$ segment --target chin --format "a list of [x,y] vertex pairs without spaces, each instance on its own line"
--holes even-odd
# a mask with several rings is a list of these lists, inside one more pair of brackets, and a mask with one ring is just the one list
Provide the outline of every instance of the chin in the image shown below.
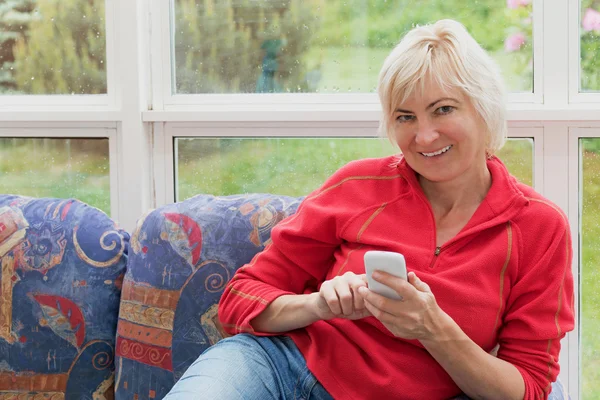
[[428,181],[437,183],[441,182],[450,181],[457,178],[462,174],[452,171],[444,170],[428,171],[425,169],[414,170],[419,175]]
[[447,175],[427,174],[418,174],[424,179],[425,179],[430,182],[439,183],[446,181],[452,180],[453,177],[445,176]]

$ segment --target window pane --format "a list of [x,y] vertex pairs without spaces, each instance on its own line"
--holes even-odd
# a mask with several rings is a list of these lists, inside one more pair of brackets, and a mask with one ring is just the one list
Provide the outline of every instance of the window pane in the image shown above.
[[530,186],[533,186],[533,170],[534,156],[533,158],[534,143],[533,139],[527,138],[520,138],[516,139],[509,139],[501,150],[496,155],[505,163],[511,174],[515,176],[519,181]]
[[[397,153],[388,140],[372,138],[195,138],[175,138],[177,200],[183,200],[200,193],[223,195],[250,193],[269,193],[296,196],[306,195],[318,187],[334,172],[349,161],[361,158],[386,156]],[[516,176],[525,183],[531,183],[533,159],[533,141],[529,139],[516,139],[508,141],[501,155],[509,168],[515,171]]]
[[110,215],[109,145],[108,139],[60,139],[0,138],[0,193],[40,197],[75,198],[100,209]]
[[399,1],[343,0],[173,0],[174,6],[173,49],[174,93],[226,93],[319,92],[323,93],[372,92],[376,86],[378,73],[384,59],[403,34],[417,24],[421,25],[445,18],[451,18],[462,22],[476,39],[500,64],[509,87],[513,91],[531,92],[533,87],[532,66],[532,0],[481,0],[467,3],[461,0]]
[[107,93],[105,22],[105,0],[13,0],[0,2],[0,94],[103,94]]
[[581,37],[581,70],[580,91],[585,92],[596,92],[600,91],[600,61],[598,56],[600,53],[600,2],[593,0],[581,0],[581,13],[582,23],[580,31]]
[[600,399],[600,337],[598,333],[600,329],[600,267],[600,137],[591,139],[582,139],[580,145],[582,161],[582,200],[579,244],[580,248],[579,273],[580,284],[579,313],[581,357],[580,363],[582,400]]
[[330,175],[347,162],[358,158],[375,157],[394,154],[395,150],[387,140],[370,138],[303,138],[233,139],[177,138],[176,145],[178,200],[183,200],[199,193],[222,195],[248,193],[270,193],[294,196],[306,195],[321,185]]

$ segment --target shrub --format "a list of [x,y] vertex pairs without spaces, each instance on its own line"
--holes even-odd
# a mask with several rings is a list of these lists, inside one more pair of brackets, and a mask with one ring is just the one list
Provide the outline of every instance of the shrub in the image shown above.
[[91,94],[106,93],[106,74],[105,65],[106,49],[104,13],[104,1],[88,0],[45,0],[37,2],[34,17],[29,24],[29,29],[24,36],[18,38],[13,48],[14,58],[14,78],[18,90],[28,94]]
[[313,14],[319,1],[311,0],[267,0],[258,2],[249,0],[177,0],[175,10],[175,53],[176,93],[237,93],[292,91],[306,91],[306,68],[302,61],[303,55],[310,47],[312,34],[318,27],[319,21]]

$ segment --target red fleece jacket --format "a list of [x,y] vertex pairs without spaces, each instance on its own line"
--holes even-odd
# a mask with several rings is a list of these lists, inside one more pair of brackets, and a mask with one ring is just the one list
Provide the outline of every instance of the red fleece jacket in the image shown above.
[[[316,292],[321,283],[345,272],[364,273],[363,255],[368,250],[389,250],[404,254],[408,268],[429,285],[442,309],[451,316],[471,339],[489,353],[499,343],[498,357],[515,365],[523,376],[526,389],[525,399],[546,398],[559,371],[558,358],[561,338],[574,327],[573,303],[572,250],[568,221],[560,209],[527,186],[516,181],[496,157],[488,161],[493,185],[465,228],[436,252],[436,231],[433,213],[413,171],[404,160],[389,157],[355,161],[343,167],[304,200],[296,214],[281,222],[272,230],[272,243],[248,264],[240,268],[226,288],[220,301],[219,317],[229,334],[248,332],[258,335],[269,335],[254,331],[249,322],[280,295]],[[341,319],[322,321],[288,333],[306,358],[308,367],[333,397],[340,399],[444,399],[459,394],[460,390],[443,368],[435,361],[419,342],[395,337],[373,316],[353,321]]]

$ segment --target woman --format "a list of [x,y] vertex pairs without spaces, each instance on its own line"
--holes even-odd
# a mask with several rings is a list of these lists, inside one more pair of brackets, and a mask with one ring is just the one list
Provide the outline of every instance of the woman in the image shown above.
[[[556,206],[513,178],[494,154],[504,143],[506,132],[503,86],[495,64],[459,23],[447,19],[409,32],[387,58],[380,73],[379,94],[383,110],[381,128],[402,151],[402,157],[360,160],[342,167],[320,188],[307,197],[295,215],[281,222],[272,232],[272,243],[234,276],[221,298],[219,315],[225,329],[234,336],[208,349],[189,369],[167,398],[246,399],[286,398],[319,399],[444,399],[463,393],[472,398],[525,399],[547,398],[559,371],[558,360],[561,339],[573,326],[573,281],[571,273],[571,242],[567,219]],[[363,256],[368,249],[394,251],[404,254],[409,272],[408,281],[381,273],[373,278],[395,290],[403,299],[393,301],[367,289]]]

